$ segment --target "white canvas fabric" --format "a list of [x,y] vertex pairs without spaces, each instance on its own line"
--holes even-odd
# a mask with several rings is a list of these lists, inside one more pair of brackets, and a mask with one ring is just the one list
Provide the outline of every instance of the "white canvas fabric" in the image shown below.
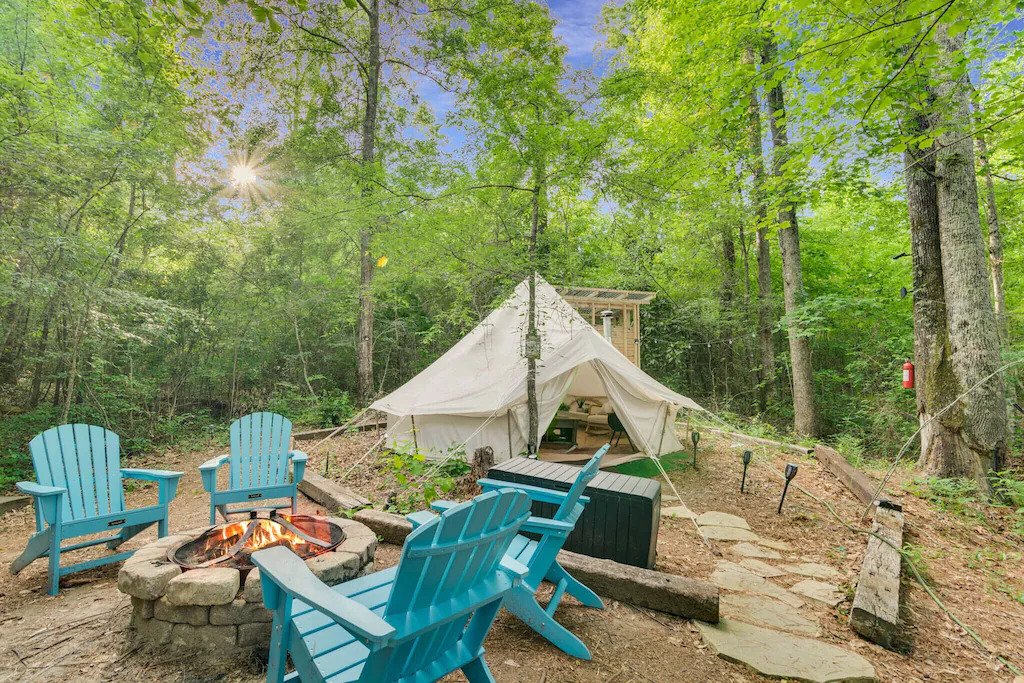
[[[517,286],[512,296],[439,359],[400,388],[370,406],[388,415],[387,443],[394,448],[415,446],[432,456],[445,456],[453,447],[471,455],[477,447],[491,446],[497,462],[526,453],[528,426],[524,349],[528,307],[528,280]],[[611,403],[637,449],[649,455],[661,455],[682,449],[673,429],[676,415],[681,408],[703,410],[697,403],[669,389],[636,367],[573,309],[550,284],[537,277],[537,326],[543,343],[537,374],[540,437],[566,396],[592,398]]]

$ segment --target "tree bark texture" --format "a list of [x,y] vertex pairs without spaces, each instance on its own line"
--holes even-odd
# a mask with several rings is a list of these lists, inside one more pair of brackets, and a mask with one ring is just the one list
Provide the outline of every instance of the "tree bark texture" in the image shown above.
[[[778,236],[782,263],[784,304],[787,315],[792,315],[803,302],[804,295],[798,225],[795,204],[790,189],[783,189],[778,212]],[[814,436],[818,431],[813,388],[813,378],[810,343],[808,338],[801,335],[797,325],[791,321],[788,330],[791,365],[794,418],[794,430],[799,434]],[[787,157],[788,147],[783,86],[779,82],[767,92],[769,126],[773,145],[773,173],[781,187],[785,188],[783,165]],[[775,60],[775,45],[770,39],[763,52],[763,63],[770,64]]]
[[998,333],[1002,342],[1006,343],[1008,339],[1008,324],[1003,279],[1003,242],[999,224],[993,177],[990,165],[986,139],[979,135],[976,140],[979,159],[986,190],[985,211],[988,235],[988,256],[989,272],[992,285],[992,293]]
[[[357,326],[357,367],[359,398],[361,403],[368,403],[374,395],[373,349],[374,345],[374,305],[372,293],[372,283],[374,263],[371,248],[373,225],[367,224],[360,231],[359,250],[360,272],[358,301],[359,311]],[[369,32],[366,62],[365,110],[362,123],[361,158],[364,173],[372,173],[375,161],[380,71],[381,66],[380,47],[379,0],[368,0],[363,6],[367,15]],[[367,184],[365,192],[371,191]]]
[[[940,101],[939,137],[936,150],[937,197],[947,320],[953,369],[963,391],[971,388],[997,369],[1000,362],[998,334],[986,264],[985,245],[981,234],[969,97],[970,87],[966,69],[954,69],[954,60],[962,58],[963,34],[952,39],[941,25],[936,33],[945,58],[936,82],[936,91]],[[987,486],[986,474],[991,464],[993,447],[1005,448],[1007,427],[1005,382],[1001,375],[996,375],[964,397],[961,438],[977,458],[973,475],[983,487]]]
[[[956,408],[929,423],[934,414],[955,400],[959,386],[951,365],[942,270],[935,160],[930,152],[908,149],[904,154],[906,192],[911,239],[914,333],[914,354],[916,401],[919,424],[923,425],[919,465],[925,472],[942,477],[957,476],[965,471],[973,471],[967,465],[973,457],[969,450],[961,448],[958,431],[963,414]],[[921,134],[929,128],[925,117],[916,117],[903,122],[907,134]]]

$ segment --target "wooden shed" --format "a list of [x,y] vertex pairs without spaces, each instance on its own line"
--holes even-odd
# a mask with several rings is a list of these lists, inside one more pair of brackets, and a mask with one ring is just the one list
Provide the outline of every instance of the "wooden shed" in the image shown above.
[[584,287],[558,287],[559,294],[603,335],[603,321],[601,313],[607,310],[612,311],[612,343],[624,355],[637,366],[641,366],[641,333],[640,306],[651,303],[657,294],[653,292]]

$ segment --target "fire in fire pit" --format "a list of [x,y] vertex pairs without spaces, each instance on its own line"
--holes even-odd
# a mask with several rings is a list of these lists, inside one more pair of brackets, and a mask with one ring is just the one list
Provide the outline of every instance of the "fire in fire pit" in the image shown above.
[[249,520],[215,526],[196,538],[171,547],[167,553],[168,559],[186,569],[197,569],[211,567],[228,567],[244,571],[252,568],[250,557],[252,553],[265,548],[282,545],[288,547],[302,559],[314,557],[333,549],[344,541],[345,533],[339,526],[324,518],[305,515],[291,515],[271,511],[270,517],[258,517],[254,511]]

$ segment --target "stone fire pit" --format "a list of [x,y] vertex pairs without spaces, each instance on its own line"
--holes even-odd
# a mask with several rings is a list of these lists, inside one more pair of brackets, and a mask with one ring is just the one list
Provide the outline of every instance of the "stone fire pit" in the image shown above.
[[[212,527],[201,527],[167,536],[143,547],[125,562],[118,576],[118,589],[131,597],[133,612],[131,626],[137,643],[187,651],[205,650],[227,655],[246,649],[266,648],[269,643],[272,614],[263,607],[259,570],[218,566],[186,570],[168,559],[168,551],[209,531]],[[377,539],[369,528],[353,520],[331,517],[326,519],[342,528],[346,538],[332,550],[306,560],[306,564],[315,575],[327,584],[332,585],[372,572]]]

